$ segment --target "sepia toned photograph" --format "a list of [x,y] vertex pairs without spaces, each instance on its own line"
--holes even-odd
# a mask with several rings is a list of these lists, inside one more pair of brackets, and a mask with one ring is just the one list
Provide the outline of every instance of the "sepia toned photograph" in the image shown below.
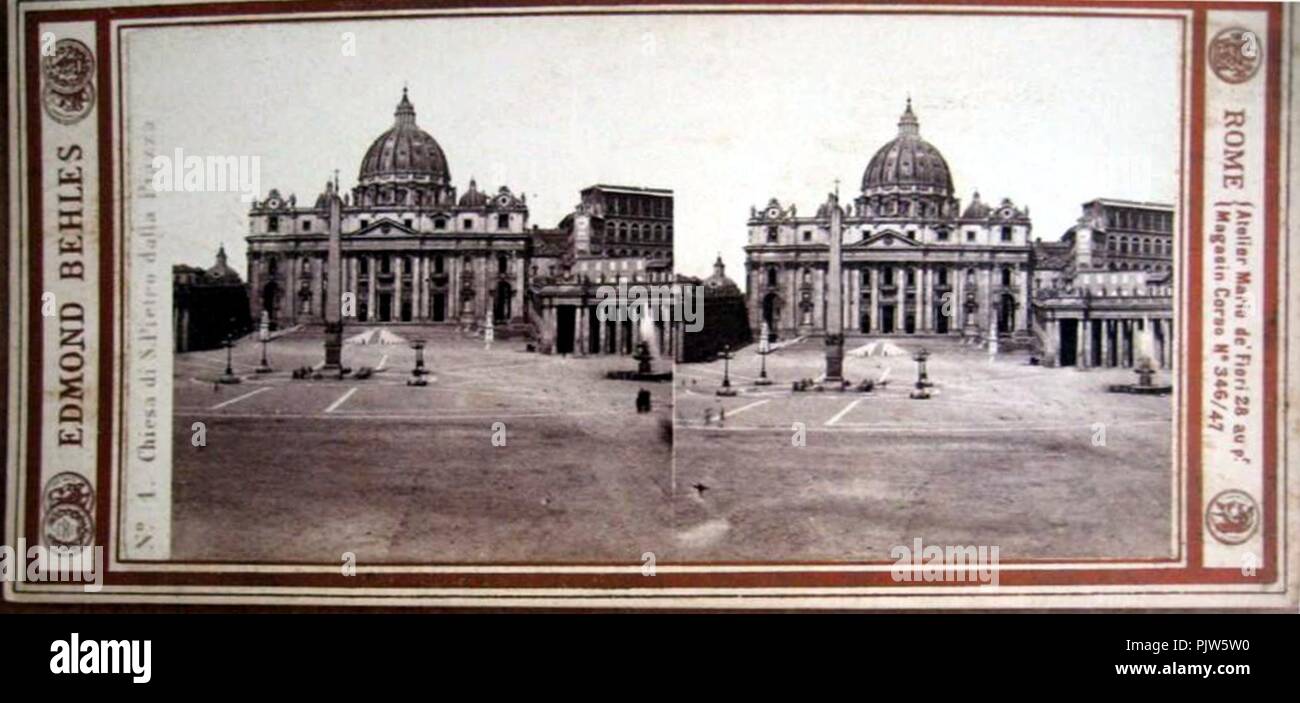
[[[686,482],[711,486],[704,500],[688,504],[697,519],[695,551],[710,558],[845,560],[887,559],[896,544],[997,545],[1002,559],[1121,557],[1172,560],[1179,551],[1174,513],[1173,426],[1178,338],[1173,296],[1184,237],[1178,189],[1180,158],[1179,34],[1176,26],[1113,20],[887,19],[851,27],[844,21],[806,20],[808,34],[870,36],[883,79],[858,89],[861,68],[836,61],[832,49],[816,72],[846,87],[819,98],[826,118],[800,124],[800,106],[773,107],[763,131],[786,129],[773,165],[751,172],[748,207],[732,205],[725,235],[686,237],[681,248],[721,251],[711,280],[743,297],[747,335],[725,340],[719,353],[678,366],[676,464]],[[1142,46],[1141,62],[1107,47]],[[1022,39],[990,48],[990,39],[1013,31]],[[908,49],[916,45],[936,47],[919,63]],[[1068,83],[1038,68],[1048,63],[1071,77]]]
[[106,0],[78,9],[18,1],[12,60],[10,225],[9,272],[6,543],[74,550],[93,585],[5,582],[6,600],[312,607],[890,609],[1276,607],[1295,604],[1287,450],[1289,210],[1291,12],[1269,4],[924,5],[465,7],[379,3],[367,9],[311,2],[152,5]]

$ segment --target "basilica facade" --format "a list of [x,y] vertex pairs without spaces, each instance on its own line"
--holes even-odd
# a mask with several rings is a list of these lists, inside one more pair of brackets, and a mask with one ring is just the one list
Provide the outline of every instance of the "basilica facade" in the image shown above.
[[[343,324],[444,324],[477,330],[490,323],[497,333],[530,337],[540,353],[632,354],[644,333],[628,320],[597,320],[598,287],[622,283],[671,284],[674,192],[667,189],[597,183],[581,190],[576,208],[554,228],[531,226],[526,198],[505,186],[482,189],[472,178],[462,193],[453,185],[447,157],[435,139],[417,125],[415,109],[405,89],[395,111],[393,125],[374,140],[363,157],[355,186],[338,201],[337,218],[331,205],[340,192],[336,176],[313,202],[303,203],[274,189],[251,205],[248,237],[248,291],[253,320],[266,317],[273,328],[324,323],[328,282],[327,256],[331,232],[339,234]],[[658,349],[672,349],[677,342],[671,325],[658,325]]]
[[[503,186],[491,193],[471,180],[462,194],[452,184],[447,158],[435,139],[417,126],[415,109],[404,90],[395,112],[393,126],[373,141],[361,162],[356,186],[345,198],[341,216],[345,320],[361,322],[471,322],[484,320],[490,310],[499,323],[522,322],[530,240],[526,199]],[[252,203],[248,241],[248,274],[254,320],[265,312],[274,326],[322,322],[326,284],[325,265],[329,223],[324,193],[313,203],[300,203],[272,188],[267,198]]]
[[746,252],[749,316],[754,331],[766,326],[772,338],[825,333],[828,285],[842,287],[842,328],[848,334],[969,334],[1028,335],[1032,249],[1029,209],[1017,207],[1009,198],[985,203],[976,192],[964,209],[956,196],[949,166],[940,151],[920,136],[919,121],[909,101],[899,121],[897,135],[878,149],[863,172],[860,191],[844,209],[842,220],[842,276],[836,284],[827,280],[831,218],[829,202],[807,216],[773,197],[764,208],[751,208]]

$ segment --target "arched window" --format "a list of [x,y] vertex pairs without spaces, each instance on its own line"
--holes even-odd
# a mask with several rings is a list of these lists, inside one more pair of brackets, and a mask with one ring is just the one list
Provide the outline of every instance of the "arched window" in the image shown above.
[[498,272],[500,274],[507,274],[509,265],[508,257],[504,254],[499,254],[497,258]]
[[776,267],[767,267],[767,285],[773,287],[778,285],[778,272]]

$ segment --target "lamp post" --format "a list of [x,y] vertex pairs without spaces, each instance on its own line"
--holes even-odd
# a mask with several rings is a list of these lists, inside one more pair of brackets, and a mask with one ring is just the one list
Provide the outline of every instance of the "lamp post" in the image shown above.
[[424,355],[425,341],[418,339],[411,341],[411,346],[415,352],[415,362],[414,367],[411,373],[412,378],[407,381],[407,385],[414,386],[425,386],[428,382],[425,377],[428,372],[425,368],[424,361]]
[[758,352],[761,360],[760,377],[755,381],[755,385],[764,386],[772,384],[772,380],[768,378],[766,368],[766,356],[770,353],[769,338],[768,339],[769,332],[767,322],[763,321]]
[[724,376],[721,387],[716,391],[716,395],[721,396],[735,396],[737,392],[731,386],[729,375],[729,362],[732,357],[730,349],[730,345],[724,345],[721,354],[724,361]]
[[915,385],[916,389],[909,397],[913,399],[927,399],[931,397],[927,387],[932,385],[928,380],[926,368],[926,361],[930,353],[922,347],[912,358],[918,363],[918,378]]
[[263,310],[259,327],[259,336],[262,348],[261,361],[260,365],[254,371],[259,374],[271,372],[273,370],[269,365],[267,355],[267,348],[269,340],[269,324],[267,311]]
[[232,358],[234,342],[233,334],[228,333],[223,343],[227,351],[227,360],[226,367],[223,374],[218,380],[221,384],[237,384],[241,382],[241,379],[233,373],[233,365]]

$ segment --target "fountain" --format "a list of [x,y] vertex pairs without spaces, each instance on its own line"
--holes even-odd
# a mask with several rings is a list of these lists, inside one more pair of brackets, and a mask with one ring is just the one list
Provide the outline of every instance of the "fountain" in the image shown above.
[[1133,370],[1138,376],[1137,383],[1109,385],[1108,391],[1114,393],[1123,393],[1143,395],[1166,395],[1172,393],[1172,384],[1157,384],[1153,382],[1157,370],[1152,357],[1154,348],[1153,328],[1149,320],[1144,321],[1142,333],[1135,341],[1139,347],[1137,351],[1139,355]]
[[638,328],[640,339],[636,344],[633,359],[637,361],[636,371],[616,370],[607,372],[606,377],[615,380],[626,380],[650,382],[671,382],[673,375],[671,369],[656,372],[653,367],[654,360],[663,357],[658,344],[657,329],[654,320],[650,313],[650,304],[648,300],[644,302],[638,322]]

